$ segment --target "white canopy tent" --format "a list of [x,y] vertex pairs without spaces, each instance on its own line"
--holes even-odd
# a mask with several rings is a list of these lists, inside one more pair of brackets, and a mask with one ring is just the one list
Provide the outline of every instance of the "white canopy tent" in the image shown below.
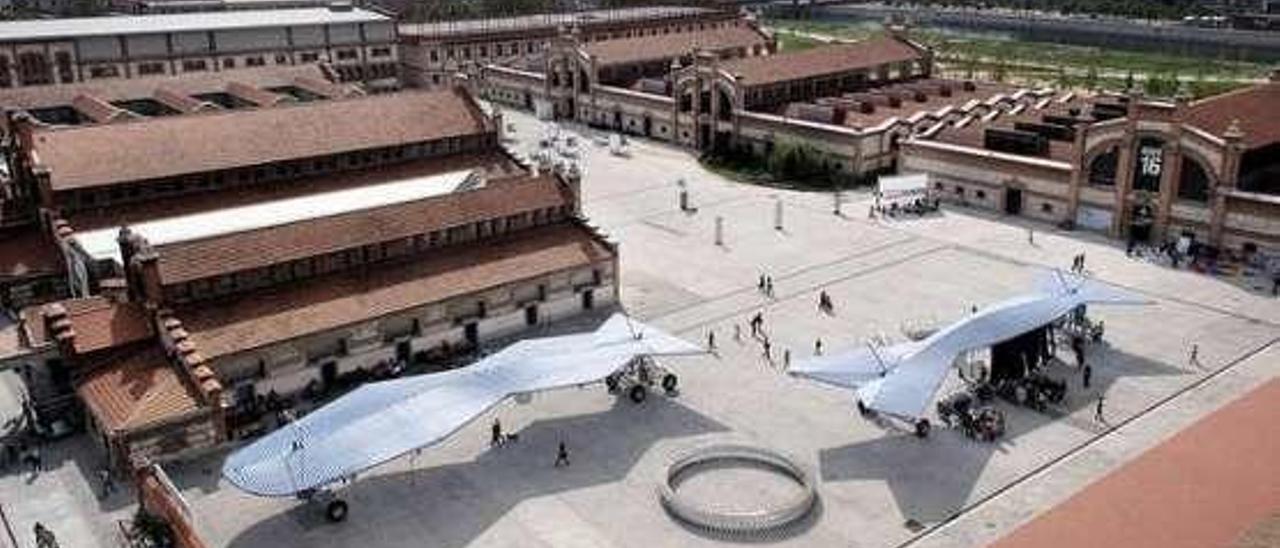
[[1148,304],[1148,300],[1106,284],[1083,277],[1054,272],[1041,281],[1035,293],[1010,299],[984,309],[953,324],[922,340],[878,348],[869,346],[799,361],[789,370],[790,374],[844,388],[856,389],[859,401],[867,408],[892,415],[920,418],[958,356],[965,352],[988,347],[1051,323],[1083,304]]
[[284,496],[320,488],[397,457],[441,441],[509,396],[600,381],[640,356],[702,353],[701,348],[616,313],[594,332],[520,341],[463,369],[367,384],[228,456],[222,475],[242,490],[262,496]]
[[878,177],[878,191],[881,198],[887,201],[909,198],[922,198],[927,194],[929,178],[927,174],[907,174],[905,175],[884,176]]

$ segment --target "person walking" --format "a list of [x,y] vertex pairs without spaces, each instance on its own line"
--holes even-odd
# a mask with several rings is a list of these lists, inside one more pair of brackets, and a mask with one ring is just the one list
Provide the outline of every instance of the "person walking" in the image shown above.
[[707,337],[707,343],[708,351],[712,353],[716,351],[715,335],[714,330],[709,330]]
[[774,297],[774,287],[773,280],[771,276],[766,276],[765,281],[765,294],[770,297]]
[[821,357],[823,349],[823,344],[821,338],[816,338],[814,346],[814,354]]
[[1198,358],[1198,344],[1193,344],[1191,348],[1189,359],[1189,364],[1197,368],[1202,368]]
[[1035,245],[1034,238],[1034,229],[1029,227],[1027,230],[1027,237],[1029,245],[1033,246]]
[[36,541],[37,548],[58,548],[58,543],[53,533],[41,523],[37,522],[34,526],[33,530]]
[[758,291],[763,292],[765,291],[766,277],[763,273],[759,276],[758,285]]
[[553,467],[558,467],[563,466],[568,467],[570,463],[566,443],[562,440],[558,443],[557,456]]
[[1099,395],[1096,403],[1095,410],[1094,420],[1105,425],[1106,421],[1103,412],[1104,407],[1105,395]]
[[783,365],[784,369],[789,369],[791,357],[791,353],[789,349],[785,349],[783,353]]
[[502,429],[499,419],[495,418],[491,426],[491,447],[496,447],[502,445],[503,442]]
[[763,353],[764,358],[768,361],[772,363],[771,347],[771,343],[767,338],[762,341]]
[[1082,370],[1082,382],[1083,388],[1087,389],[1090,387],[1092,374],[1092,370],[1091,365],[1085,364]]

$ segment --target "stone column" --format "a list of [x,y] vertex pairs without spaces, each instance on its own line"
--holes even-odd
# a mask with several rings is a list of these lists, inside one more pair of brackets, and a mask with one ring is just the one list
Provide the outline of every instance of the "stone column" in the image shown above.
[[1154,236],[1164,239],[1168,237],[1168,225],[1172,204],[1177,193],[1180,180],[1182,161],[1182,155],[1179,135],[1176,132],[1174,138],[1166,146],[1162,155],[1162,171],[1160,185],[1160,193],[1158,198],[1155,225]]
[[1245,135],[1239,126],[1238,120],[1233,120],[1222,136],[1226,144],[1222,169],[1217,178],[1217,183],[1212,189],[1210,219],[1209,245],[1222,246],[1227,211],[1227,193],[1236,187],[1238,180],[1241,157],[1244,151],[1244,146],[1243,142]]
[[1124,234],[1125,224],[1130,217],[1128,196],[1132,181],[1133,157],[1136,140],[1133,136],[1134,132],[1131,124],[1126,137],[1122,140],[1118,148],[1115,187],[1115,208],[1110,236],[1118,238]]

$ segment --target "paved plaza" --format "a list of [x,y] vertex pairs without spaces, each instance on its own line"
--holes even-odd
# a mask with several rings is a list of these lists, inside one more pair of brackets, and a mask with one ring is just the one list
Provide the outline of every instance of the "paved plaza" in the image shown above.
[[[784,452],[814,473],[821,504],[812,517],[764,543],[805,547],[966,546],[994,541],[1136,456],[1267,380],[1280,376],[1280,306],[1274,298],[1240,284],[1130,259],[1115,241],[952,207],[930,217],[885,221],[868,219],[869,193],[846,191],[840,216],[831,193],[785,190],[736,183],[702,169],[687,151],[634,139],[622,157],[584,137],[584,213],[620,245],[623,308],[644,321],[700,344],[714,331],[718,349],[714,355],[663,359],[682,379],[678,398],[654,397],[640,405],[614,399],[600,385],[539,394],[526,403],[506,402],[438,446],[373,469],[345,492],[353,513],[345,524],[326,524],[318,511],[291,500],[252,497],[219,480],[220,456],[168,466],[211,545],[239,547],[544,546],[581,547],[722,546],[742,540],[705,534],[674,523],[658,505],[656,489],[671,458],[681,450],[707,443],[745,443]],[[1044,415],[1000,402],[1008,417],[1008,435],[991,445],[939,427],[928,439],[916,439],[894,423],[863,420],[855,411],[851,394],[784,375],[782,352],[795,360],[812,355],[818,338],[829,352],[858,345],[875,336],[901,342],[904,326],[944,325],[979,307],[1026,292],[1048,267],[1067,267],[1083,251],[1090,274],[1150,297],[1152,306],[1090,309],[1106,326],[1106,344],[1088,349],[1094,384],[1084,390],[1074,367],[1049,371],[1070,385],[1065,405]],[[48,448],[48,470],[38,475],[10,472],[0,477],[0,505],[25,543],[36,519],[50,525],[67,546],[112,546],[116,524],[134,510],[127,492],[98,501],[88,480],[96,466],[92,444],[81,435]],[[741,471],[703,477],[691,485],[699,496],[737,505],[745,496],[769,497],[767,481],[747,487],[732,479],[755,477]],[[507,112],[522,154],[534,151],[543,126],[524,113]],[[775,348],[772,361],[749,335],[748,318],[760,311]],[[520,435],[518,443],[491,450],[488,429],[493,416]],[[556,444],[563,439],[570,450],[572,466],[555,469]],[[755,289],[760,274],[772,275],[776,293],[768,298]],[[819,314],[816,304],[823,289],[834,299],[834,315]],[[678,209],[681,178],[696,212]],[[1094,402],[1106,394],[1105,423],[1094,421]],[[724,218],[723,246],[715,243],[716,217]],[[782,203],[782,230],[774,228],[777,201]],[[1197,363],[1188,359],[1193,345],[1199,346]]]

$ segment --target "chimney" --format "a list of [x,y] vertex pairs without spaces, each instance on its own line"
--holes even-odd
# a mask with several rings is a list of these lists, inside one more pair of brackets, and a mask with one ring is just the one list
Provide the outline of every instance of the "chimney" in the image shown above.
[[136,254],[133,258],[133,263],[131,267],[134,271],[139,287],[133,289],[142,296],[139,300],[149,306],[158,306],[162,301],[162,285],[159,272],[158,262],[159,256],[155,251],[147,247]]
[[75,355],[75,348],[74,344],[75,332],[67,310],[62,303],[52,303],[43,307],[41,312],[47,340],[52,340],[57,346],[60,353],[64,359],[69,359]]

